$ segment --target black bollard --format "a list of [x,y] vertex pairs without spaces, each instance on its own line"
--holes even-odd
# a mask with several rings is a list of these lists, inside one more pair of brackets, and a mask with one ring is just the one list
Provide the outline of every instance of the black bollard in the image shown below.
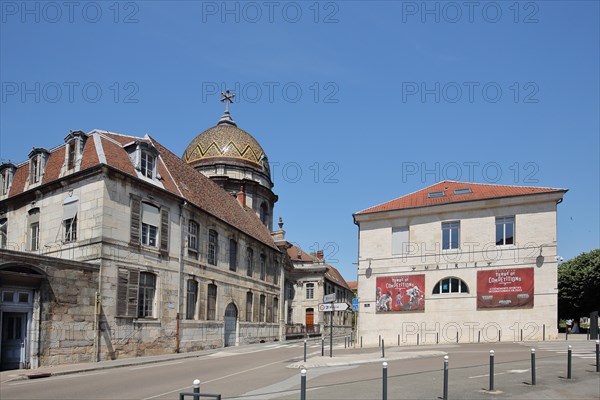
[[436,344],[439,344],[439,332],[436,332]]
[[307,371],[306,369],[302,369],[301,372],[301,397],[300,395],[301,400],[306,400],[306,375]]
[[322,351],[321,353],[323,353],[320,355],[324,356],[324,340],[325,340],[322,336]]
[[532,385],[536,385],[536,375],[535,356],[535,350],[533,347],[531,350],[531,383]]
[[418,332],[417,335],[417,345],[419,345],[420,337]]
[[489,391],[494,391],[494,350],[490,350],[490,362],[489,385]]
[[363,345],[362,336],[360,336],[360,346],[362,349]]
[[500,343],[501,341],[501,330],[498,331],[498,337]]
[[307,341],[308,340],[304,339],[304,354],[303,359],[305,363],[307,359]]
[[379,345],[377,346],[381,347],[381,339],[382,341],[381,336],[380,334],[379,337],[378,341]]
[[572,377],[572,347],[570,344],[568,347],[567,374],[567,379],[571,379]]
[[344,337],[344,347],[346,350],[347,346],[347,337]]
[[387,362],[383,362],[383,381],[382,386],[383,384],[382,391],[382,398],[383,400],[387,400],[387,368],[388,364]]
[[543,324],[543,341],[545,341],[546,336],[545,332],[546,332],[545,324]]
[[520,332],[520,340],[522,343],[523,339],[523,329],[521,329]]
[[456,343],[459,343],[459,333],[457,330],[456,339]]
[[400,346],[400,334],[398,334],[397,337],[398,346]]
[[446,354],[446,356],[444,356],[444,372],[443,393],[443,400],[448,400],[448,371],[449,373],[448,362],[449,358]]
[[193,393],[198,394],[200,393],[200,381],[199,379],[195,379],[193,382]]
[[600,372],[600,340],[596,340],[596,372]]
[[481,331],[478,331],[478,343],[480,343],[481,333]]
[[385,358],[385,348],[384,339],[381,339],[382,356],[382,358]]

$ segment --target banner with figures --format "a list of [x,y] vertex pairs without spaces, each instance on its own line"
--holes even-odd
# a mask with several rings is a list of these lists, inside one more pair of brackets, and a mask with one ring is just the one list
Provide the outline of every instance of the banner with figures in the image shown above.
[[376,311],[381,313],[390,312],[425,311],[425,274],[418,275],[403,275],[383,277],[377,277],[376,282]]
[[478,271],[477,276],[477,309],[519,307],[524,308],[532,308],[534,304],[534,268],[516,268],[512,269],[504,269],[486,270]]

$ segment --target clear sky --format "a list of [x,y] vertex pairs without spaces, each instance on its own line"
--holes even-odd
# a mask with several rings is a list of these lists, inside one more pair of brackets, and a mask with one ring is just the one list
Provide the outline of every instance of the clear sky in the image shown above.
[[339,269],[348,281],[356,278],[357,232],[351,214],[446,179],[490,183],[569,188],[563,203],[558,206],[558,253],[566,259],[599,247],[599,171],[600,13],[598,1],[469,2],[353,1],[298,2],[88,1],[27,2],[2,0],[0,28],[0,160],[24,161],[32,146],[50,148],[60,144],[69,130],[96,128],[138,136],[149,134],[179,155],[195,136],[216,123],[224,110],[217,94],[225,85],[238,94],[230,110],[239,127],[251,133],[265,149],[271,164],[278,201],[274,218],[283,217],[288,239],[309,251],[324,249],[326,260]]

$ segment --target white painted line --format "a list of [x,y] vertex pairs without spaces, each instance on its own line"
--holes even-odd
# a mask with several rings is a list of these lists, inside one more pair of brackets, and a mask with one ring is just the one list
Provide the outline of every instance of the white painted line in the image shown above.
[[[202,384],[206,384],[224,379],[237,375],[246,373],[255,370],[260,369],[265,367],[284,362],[280,360],[274,362],[248,369],[234,373],[210,380],[206,381],[202,381]],[[149,400],[168,395],[174,393],[183,391],[192,387],[192,385],[188,385],[188,386],[180,388],[153,396],[142,399],[145,400]]]
[[102,372],[88,373],[82,373],[65,375],[51,376],[47,378],[42,378],[32,379],[10,383],[9,385],[13,386],[29,384],[38,383],[47,383],[50,381],[60,380],[73,378],[80,377],[84,377],[103,374],[105,374],[109,371],[100,371]]
[[163,363],[155,363],[153,364],[140,367],[137,367],[131,368],[128,370],[139,370],[143,369],[152,368],[170,365],[174,365],[183,363],[183,361],[175,361],[177,362]]
[[[483,375],[471,376],[467,378],[471,379],[478,378],[489,377],[489,374],[485,374]],[[501,373],[495,373],[494,376],[506,374],[503,372],[499,372]]]

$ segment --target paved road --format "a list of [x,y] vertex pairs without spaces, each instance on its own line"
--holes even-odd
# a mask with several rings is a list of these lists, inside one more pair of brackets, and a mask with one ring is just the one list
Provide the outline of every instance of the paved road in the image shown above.
[[[573,379],[569,380],[560,377],[566,375],[566,354],[561,354],[567,343],[488,344],[417,346],[387,349],[389,384],[389,399],[434,399],[442,395],[442,377],[443,355],[448,353],[450,360],[450,399],[511,398],[598,399],[600,395],[600,374],[595,373],[594,360],[587,358],[594,348],[593,342],[574,343]],[[248,399],[298,399],[302,358],[302,344],[275,344],[271,343],[226,349],[192,358],[31,380],[4,382],[0,388],[0,399],[177,399],[179,391],[191,391],[191,382],[198,377],[202,382],[202,392],[221,393],[225,398]],[[344,349],[343,342],[334,350],[334,360],[343,365],[316,367],[327,363],[328,357],[320,358],[320,342],[309,342],[308,377],[308,399],[368,399],[381,398],[381,357],[378,349]],[[495,393],[486,392],[489,379],[489,351],[492,347],[496,352]],[[530,348],[532,344],[537,347],[537,386],[530,386]],[[365,357],[370,357],[373,362],[363,363]]]

